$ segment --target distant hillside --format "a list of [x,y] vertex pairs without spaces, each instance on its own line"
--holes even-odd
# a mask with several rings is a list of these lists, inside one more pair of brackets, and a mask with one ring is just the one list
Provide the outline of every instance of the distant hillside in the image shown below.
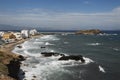
[[0,31],[5,30],[3,31],[8,30],[6,31],[11,30],[9,31],[13,30],[11,31],[16,30],[29,29],[34,29],[34,28],[38,30],[54,30],[52,28],[46,27],[32,26],[34,27],[29,26],[25,27],[27,26],[16,26],[12,25],[0,24]]
[[25,28],[23,27],[10,25],[0,24],[0,30],[20,30]]

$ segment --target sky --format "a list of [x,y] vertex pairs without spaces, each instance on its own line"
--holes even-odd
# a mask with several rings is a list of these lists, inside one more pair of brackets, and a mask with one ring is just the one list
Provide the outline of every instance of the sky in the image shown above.
[[0,24],[8,25],[23,26],[38,28],[43,28],[57,30],[71,30],[92,29],[111,30],[120,30],[120,0],[0,0]]

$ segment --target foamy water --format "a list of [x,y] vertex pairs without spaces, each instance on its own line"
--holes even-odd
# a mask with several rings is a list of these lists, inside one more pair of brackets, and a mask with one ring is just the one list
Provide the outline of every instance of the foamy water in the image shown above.
[[102,45],[102,43],[88,43],[87,45],[95,46]]
[[[59,38],[54,35],[47,35],[36,39],[32,39],[23,43],[22,45],[21,43],[22,48],[18,48],[16,47],[13,51],[13,52],[22,54],[24,56],[29,57],[23,62],[22,63],[21,69],[25,72],[25,75],[22,76],[20,73],[21,80],[23,79],[21,78],[29,80],[35,79],[33,80],[47,80],[49,79],[51,75],[58,73],[71,74],[73,72],[70,70],[66,69],[66,67],[78,66],[83,65],[88,65],[90,63],[94,63],[94,61],[89,58],[85,57],[84,56],[85,62],[86,63],[81,63],[81,61],[67,60],[69,61],[58,61],[58,59],[62,56],[55,56],[47,57],[43,57],[41,54],[41,52],[57,52],[56,50],[52,49],[49,47],[46,46],[50,45],[48,46],[52,45],[50,46],[56,45],[49,42],[52,41],[56,41],[61,39]],[[103,72],[105,72],[105,70],[100,66],[99,65],[99,70]],[[100,43],[92,43],[92,45],[100,45]],[[68,44],[68,42],[65,42],[63,43]],[[45,47],[46,48],[41,48],[41,47]],[[52,78],[50,79],[52,80]]]

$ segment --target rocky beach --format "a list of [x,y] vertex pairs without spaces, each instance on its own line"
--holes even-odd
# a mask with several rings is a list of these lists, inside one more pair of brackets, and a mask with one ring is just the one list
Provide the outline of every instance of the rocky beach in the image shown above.
[[[4,72],[6,74],[2,74],[1,72],[0,80],[11,80],[18,79],[18,75],[20,68],[21,61],[24,60],[20,57],[21,56],[12,52],[12,51],[16,45],[20,44],[29,39],[22,39],[24,40],[17,41],[13,43],[7,44],[2,45],[0,49],[0,55],[3,57],[0,58],[1,60],[1,65],[4,65],[0,67],[5,67],[6,68]],[[11,77],[13,78],[10,78]]]
[[16,46],[20,48],[21,46],[18,45],[20,44],[32,38],[38,37],[41,35],[36,35],[38,36],[33,36],[30,38],[24,39],[17,41],[16,41],[12,43],[5,44],[5,42],[2,46],[1,44],[0,51],[0,67],[1,65],[0,70],[0,80],[19,80],[18,74],[19,74],[21,63],[21,61],[24,61],[25,59],[22,55],[14,53],[15,52],[12,52],[16,45],[17,45],[19,46]]

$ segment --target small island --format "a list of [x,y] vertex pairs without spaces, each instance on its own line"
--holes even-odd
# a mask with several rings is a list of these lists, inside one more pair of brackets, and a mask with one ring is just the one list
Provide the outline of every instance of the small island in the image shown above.
[[74,33],[77,34],[81,34],[88,35],[92,35],[102,33],[99,29],[93,29],[89,30],[80,30]]

